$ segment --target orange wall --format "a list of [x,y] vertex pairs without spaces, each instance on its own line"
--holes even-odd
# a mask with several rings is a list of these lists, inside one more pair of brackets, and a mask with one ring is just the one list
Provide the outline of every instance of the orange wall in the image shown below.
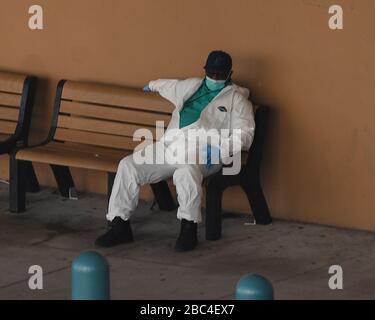
[[[202,75],[202,66],[209,50],[220,48],[228,51],[233,55],[236,81],[251,88],[253,101],[267,103],[274,108],[268,145],[265,154],[262,174],[266,194],[274,217],[356,228],[375,230],[375,200],[372,195],[375,188],[375,126],[371,125],[375,116],[374,105],[375,44],[373,40],[375,1],[371,0],[221,0],[210,1],[134,0],[75,0],[55,1],[2,0],[0,15],[0,69],[30,73],[43,77],[38,98],[37,113],[43,117],[50,109],[55,87],[59,79],[86,80],[142,87],[149,80],[164,77],[180,78]],[[104,174],[74,170],[79,189],[104,192],[105,188]],[[33,4],[43,5],[45,27],[44,31],[32,31],[27,28],[28,7]],[[344,31],[332,31],[328,29],[328,8],[330,4],[341,4],[344,9]],[[226,194],[228,208],[243,211],[249,210],[242,193],[238,191]],[[36,166],[42,183],[53,183],[50,173],[46,174],[43,166]],[[1,176],[7,176],[5,157],[1,157]],[[33,123],[34,128],[39,127],[45,120]],[[233,202],[233,194],[240,199]]]

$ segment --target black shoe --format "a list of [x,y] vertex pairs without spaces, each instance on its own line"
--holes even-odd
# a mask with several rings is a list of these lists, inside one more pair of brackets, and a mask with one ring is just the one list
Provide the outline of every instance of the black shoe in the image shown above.
[[181,221],[181,227],[180,234],[177,240],[175,247],[175,251],[179,252],[183,252],[193,250],[196,246],[198,242],[197,237],[197,223],[183,219]]
[[129,220],[125,221],[119,217],[117,217],[110,223],[111,228],[103,235],[97,238],[95,242],[96,246],[107,247],[112,247],[120,244],[129,243],[134,241],[132,232]]

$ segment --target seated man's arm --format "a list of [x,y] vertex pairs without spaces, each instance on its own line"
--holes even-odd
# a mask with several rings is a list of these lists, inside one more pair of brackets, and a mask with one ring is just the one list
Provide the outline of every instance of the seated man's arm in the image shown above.
[[[235,154],[243,150],[248,151],[253,141],[255,132],[255,122],[254,117],[253,106],[251,102],[245,97],[239,94],[235,99],[231,115],[231,128],[229,136],[221,140],[221,150],[222,162],[226,164],[230,161],[230,157]],[[239,129],[241,130],[234,130]]]
[[180,80],[172,79],[160,79],[158,80],[154,80],[149,82],[148,86],[152,92],[157,92],[163,97],[168,100],[175,105],[177,104],[178,100],[177,84],[178,84]]

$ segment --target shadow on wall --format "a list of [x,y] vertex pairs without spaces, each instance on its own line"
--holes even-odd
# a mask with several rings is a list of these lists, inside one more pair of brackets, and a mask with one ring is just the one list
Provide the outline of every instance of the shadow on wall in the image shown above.
[[56,86],[53,81],[43,78],[39,78],[37,89],[37,91],[30,130],[29,139],[29,144],[34,145],[39,143],[46,139],[50,128],[54,99],[54,95],[56,90]]

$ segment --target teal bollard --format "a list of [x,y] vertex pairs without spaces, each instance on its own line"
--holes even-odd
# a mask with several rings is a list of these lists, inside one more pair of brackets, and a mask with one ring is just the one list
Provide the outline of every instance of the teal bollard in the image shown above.
[[236,286],[236,292],[235,294],[236,300],[274,300],[274,290],[272,285],[267,279],[260,275],[256,274],[249,274],[242,277],[238,282]]
[[105,258],[93,251],[82,252],[74,261],[73,260],[71,273],[72,289],[71,287],[72,300],[110,300],[110,295],[109,266]]

